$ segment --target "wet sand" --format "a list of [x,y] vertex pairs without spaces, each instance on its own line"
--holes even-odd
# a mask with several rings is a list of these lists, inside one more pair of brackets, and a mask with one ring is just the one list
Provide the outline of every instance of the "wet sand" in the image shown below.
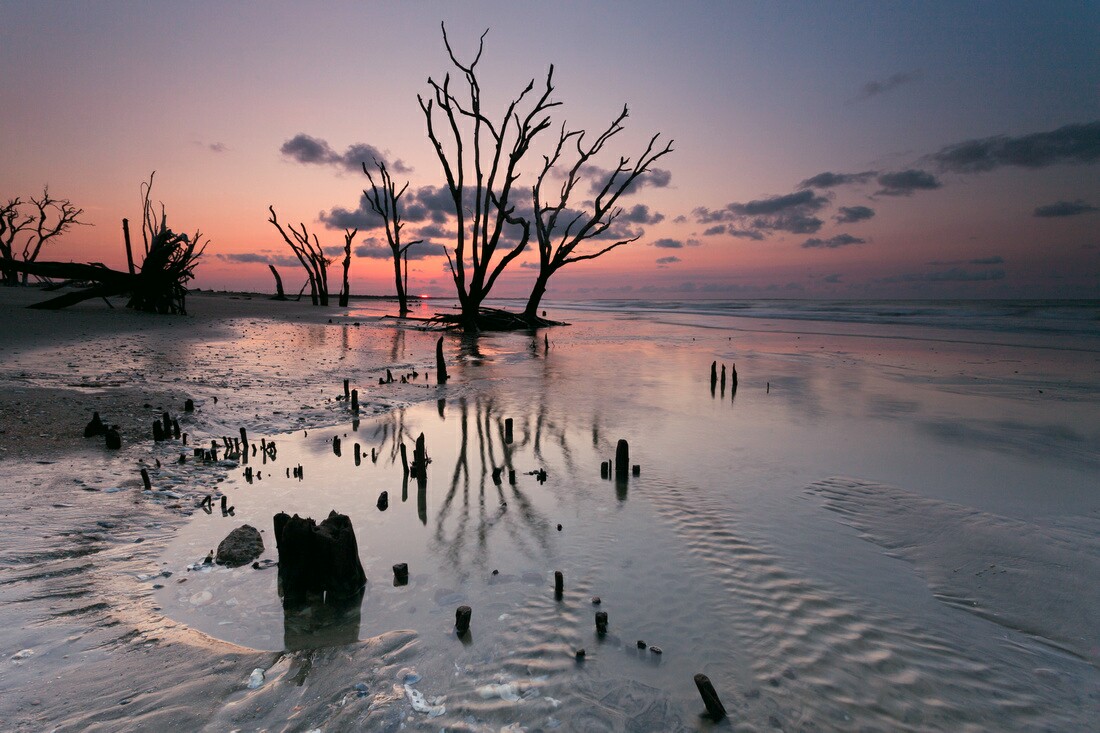
[[[1092,489],[1100,472],[1097,353],[1068,344],[970,343],[928,328],[896,335],[870,327],[570,312],[571,326],[534,338],[522,333],[446,339],[453,381],[439,388],[430,375],[436,336],[377,320],[385,305],[362,303],[347,316],[305,305],[197,294],[187,318],[145,316],[90,303],[69,314],[22,311],[19,290],[6,291],[0,380],[0,466],[5,474],[0,579],[6,658],[0,677],[0,712],[15,730],[398,730],[709,730],[691,674],[711,676],[737,730],[1081,730],[1100,715],[1097,655],[1100,499]],[[278,602],[273,570],[189,570],[231,527],[248,521],[268,533],[273,507],[323,516],[333,507],[352,515],[370,582],[358,615],[296,637]],[[195,442],[238,433],[279,441],[279,459],[259,481],[248,483],[235,463],[174,465],[179,443],[152,444],[148,425],[168,409]],[[424,431],[433,461],[423,496],[402,490],[396,445]],[[628,438],[642,475],[619,487],[598,475],[619,437]],[[115,455],[78,436],[93,408],[123,428],[124,449]],[[739,368],[740,387],[710,390],[710,360]],[[473,636],[464,645],[450,630],[458,603],[474,606]],[[200,498],[224,493],[237,508],[232,519],[197,511]],[[340,396],[344,377],[361,387],[362,419],[355,426]],[[612,619],[606,638],[591,629],[596,594]],[[394,588],[388,568],[397,560],[411,563],[410,586]],[[354,466],[351,443],[374,447],[380,462]],[[386,368],[420,377],[380,387]],[[492,482],[493,467],[515,467],[517,481]],[[566,573],[565,598],[551,594],[555,569]],[[283,469],[301,462],[308,480],[288,480]],[[155,492],[143,493],[137,471],[151,471]],[[503,441],[503,418],[516,421],[514,443]],[[392,497],[387,513],[374,507],[381,489]],[[253,669],[265,670],[261,687],[246,687]],[[526,472],[540,467],[549,473],[544,485]],[[330,449],[336,435],[345,439],[341,457]],[[198,404],[191,416],[180,409],[188,396]]]

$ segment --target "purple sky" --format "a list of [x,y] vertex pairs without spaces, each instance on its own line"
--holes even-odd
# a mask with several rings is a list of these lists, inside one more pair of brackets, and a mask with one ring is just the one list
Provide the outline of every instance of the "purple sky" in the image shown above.
[[[411,183],[408,201],[417,205],[404,234],[428,241],[409,274],[413,292],[453,293],[440,247],[451,242],[436,188],[444,183],[415,97],[451,69],[438,26],[445,21],[457,54],[468,59],[488,27],[481,67],[484,104],[496,115],[532,77],[540,86],[549,64],[555,64],[554,122],[598,132],[628,103],[627,130],[609,145],[603,167],[638,154],[653,132],[676,141],[646,186],[624,200],[623,222],[642,239],[595,261],[565,268],[551,283],[550,297],[1100,297],[1100,4],[1093,2],[741,3],[737,2],[635,3],[428,2],[408,3],[49,3],[8,0],[0,6],[1,199],[50,191],[84,208],[86,222],[43,253],[43,258],[124,263],[120,219],[140,216],[139,184],[156,169],[156,191],[176,229],[201,230],[210,242],[197,287],[271,289],[265,262],[281,263],[290,254],[266,219],[270,203],[284,220],[305,222],[329,247],[343,243],[341,231],[325,227],[357,211],[365,181],[356,158],[380,154]],[[392,267],[371,255],[377,230],[360,232],[352,275],[354,292],[390,293]],[[533,271],[516,265],[500,283],[498,295],[525,294]],[[279,266],[295,291],[304,277],[294,264]]]

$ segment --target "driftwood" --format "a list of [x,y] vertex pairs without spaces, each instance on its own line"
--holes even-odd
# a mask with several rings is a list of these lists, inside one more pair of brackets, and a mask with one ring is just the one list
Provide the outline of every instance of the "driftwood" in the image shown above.
[[[549,320],[541,317],[491,308],[481,307],[473,323],[475,331],[500,331],[529,330],[554,326],[565,326],[569,323]],[[429,326],[441,327],[446,330],[470,330],[470,320],[458,312],[453,314],[438,314],[426,321]]]

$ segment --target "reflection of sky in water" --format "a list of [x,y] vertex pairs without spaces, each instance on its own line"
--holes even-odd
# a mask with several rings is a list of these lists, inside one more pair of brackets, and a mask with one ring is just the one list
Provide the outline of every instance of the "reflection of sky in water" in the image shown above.
[[[398,626],[409,604],[445,615],[497,571],[542,586],[554,570],[546,562],[560,552],[556,523],[581,524],[594,534],[621,532],[615,516],[624,505],[604,502],[609,489],[599,481],[599,463],[612,457],[616,439],[626,437],[644,474],[693,485],[738,509],[774,518],[790,494],[825,475],[854,475],[1005,513],[1057,513],[1080,501],[1097,463],[1100,428],[1095,421],[1095,396],[1084,405],[1037,398],[1032,383],[1066,377],[1040,372],[1046,366],[1028,349],[914,348],[911,342],[824,339],[809,333],[793,341],[738,333],[736,338],[641,321],[622,331],[581,321],[573,327],[531,335],[446,336],[454,378],[448,388],[438,389],[428,366],[435,335],[401,329],[357,329],[352,326],[273,327],[263,348],[284,354],[281,370],[294,358],[342,358],[360,353],[393,365],[395,378],[415,367],[423,373],[409,385],[360,385],[360,401],[417,388],[445,398],[359,424],[280,439],[279,464],[261,481],[228,489],[241,519],[270,532],[270,518],[277,510],[323,518],[332,507],[353,516],[372,582],[363,606],[374,608],[362,635]],[[279,617],[272,571],[238,574],[217,570],[195,578],[167,604],[192,608],[193,587],[211,578],[248,578],[249,597],[266,600],[241,642],[273,648],[278,640],[254,638]],[[409,448],[418,433],[425,432],[432,463],[425,492],[402,482],[398,446],[402,440]],[[218,542],[227,524],[201,518],[180,539],[192,561]],[[377,607],[371,600],[394,593],[383,586],[394,562],[409,562],[413,586]],[[715,358],[738,367],[739,388],[709,389],[709,364]],[[415,599],[418,575],[444,596],[448,603]],[[286,480],[286,466],[303,463],[306,481]],[[391,509],[383,515],[373,507],[380,491],[390,492]],[[642,531],[656,520],[643,509],[629,531]],[[546,467],[552,479],[541,487],[526,472]],[[514,443],[503,443],[504,417],[515,419]],[[332,454],[331,437],[345,434],[341,459]],[[363,466],[353,466],[353,443],[363,446]],[[1052,495],[1036,496],[1035,485],[1057,486]],[[503,484],[493,484],[493,467],[503,467]],[[219,635],[210,625],[186,614],[198,626]],[[509,467],[518,473],[516,487],[507,481]]]

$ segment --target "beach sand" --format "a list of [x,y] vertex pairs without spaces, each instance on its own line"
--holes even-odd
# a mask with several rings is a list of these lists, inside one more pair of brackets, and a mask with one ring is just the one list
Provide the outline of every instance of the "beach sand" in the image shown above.
[[[911,329],[769,321],[659,313],[561,311],[570,326],[543,333],[444,337],[453,380],[434,383],[435,335],[382,319],[387,302],[355,302],[349,313],[243,295],[194,294],[186,317],[151,316],[92,302],[58,313],[25,310],[38,292],[0,288],[0,468],[4,476],[0,528],[0,619],[6,628],[0,711],[11,730],[710,730],[691,676],[704,671],[715,683],[736,730],[1083,730],[1100,717],[1100,496],[1098,353],[1069,343]],[[247,522],[263,530],[271,560],[270,515],[283,509],[322,518],[333,507],[352,516],[369,582],[360,612],[333,625],[283,615],[272,570],[191,569],[230,528]],[[191,461],[190,446],[236,435],[242,426],[253,440],[278,440],[279,457],[255,483],[235,464]],[[432,461],[425,491],[402,483],[396,448],[423,431]],[[641,475],[620,485],[599,477],[619,438],[628,438]],[[115,454],[81,433],[93,410],[120,427],[124,448]],[[153,444],[150,424],[168,410],[191,440]],[[474,606],[473,634],[464,643],[453,635],[454,608],[464,602]],[[710,361],[738,368],[739,384],[710,391]],[[195,505],[206,495],[229,497],[235,516],[204,515]],[[361,412],[355,423],[342,396],[343,378],[360,389]],[[612,619],[607,637],[594,634],[592,596]],[[400,560],[410,564],[411,584],[394,587],[389,567]],[[516,470],[515,483],[491,480],[497,466]],[[565,573],[566,595],[552,596],[554,570]],[[353,465],[353,442],[379,458]],[[307,480],[286,478],[284,469],[301,463]],[[388,368],[409,383],[377,384]],[[142,492],[139,468],[152,475],[154,492]],[[515,418],[515,440],[502,438],[506,417]],[[392,497],[387,513],[374,506],[382,489]],[[261,686],[247,687],[255,669],[264,670]],[[527,472],[545,468],[545,484]]]

